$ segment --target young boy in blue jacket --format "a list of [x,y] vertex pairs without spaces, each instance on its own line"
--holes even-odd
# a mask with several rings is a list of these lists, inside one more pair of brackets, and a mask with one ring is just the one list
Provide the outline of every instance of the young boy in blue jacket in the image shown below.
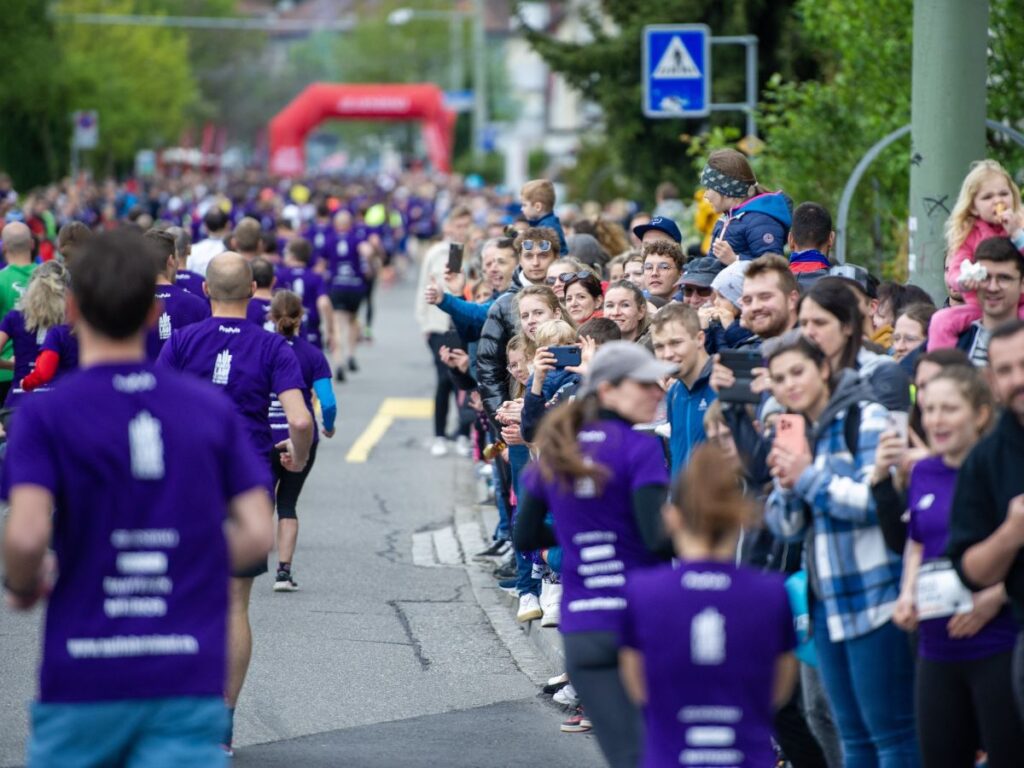
[[710,377],[713,365],[710,357],[705,350],[704,333],[701,329],[697,311],[691,306],[679,303],[671,303],[661,308],[651,320],[651,332],[655,356],[659,359],[680,366],[675,381],[669,386],[667,394],[667,417],[671,430],[669,438],[670,470],[672,478],[685,467],[693,449],[707,439],[703,422],[705,413],[718,396],[710,387]]
[[558,232],[560,255],[568,255],[569,251],[562,226],[559,219],[553,212],[556,199],[554,184],[548,179],[538,179],[526,182],[521,189],[520,194],[522,212],[530,227],[548,227]]

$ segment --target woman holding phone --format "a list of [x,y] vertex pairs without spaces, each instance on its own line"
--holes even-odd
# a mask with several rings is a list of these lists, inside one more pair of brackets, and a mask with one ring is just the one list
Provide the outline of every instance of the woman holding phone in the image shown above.
[[764,347],[774,397],[791,413],[802,415],[808,426],[810,451],[794,452],[781,444],[774,444],[767,460],[775,483],[766,505],[766,523],[775,534],[789,541],[809,540],[805,552],[812,606],[813,635],[821,676],[833,707],[847,768],[918,766],[913,704],[913,661],[905,638],[891,621],[900,590],[901,558],[886,547],[869,488],[879,437],[889,426],[888,411],[874,399],[870,388],[850,369],[833,370],[827,355],[806,336],[790,332]]
[[945,768],[972,768],[978,748],[987,750],[989,768],[1019,765],[1024,751],[1024,732],[1013,701],[1011,661],[1018,629],[1007,604],[1005,587],[1001,584],[972,594],[961,582],[945,554],[949,533],[950,507],[960,465],[993,420],[994,406],[991,394],[977,368],[968,365],[947,366],[930,381],[921,402],[923,424],[933,455],[917,462],[911,474],[908,497],[910,518],[901,591],[894,617],[895,624],[908,631],[918,629],[918,654],[916,684],[917,729],[925,766]]

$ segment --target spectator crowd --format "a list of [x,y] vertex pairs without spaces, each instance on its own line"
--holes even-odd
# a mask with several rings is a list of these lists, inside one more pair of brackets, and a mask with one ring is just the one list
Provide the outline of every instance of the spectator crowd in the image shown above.
[[593,732],[610,766],[1017,766],[1024,748],[1024,249],[1024,207],[1012,175],[990,159],[971,166],[947,224],[946,296],[834,261],[832,215],[817,201],[795,201],[757,178],[745,155],[726,148],[709,154],[689,205],[671,183],[656,189],[656,208],[561,204],[551,181],[537,178],[513,192],[408,174],[398,178],[292,181],[193,174],[96,184],[84,176],[21,195],[0,175],[3,268],[0,272],[0,382],[3,466],[0,486],[9,505],[3,545],[7,602],[18,609],[49,600],[39,699],[33,709],[30,765],[115,764],[126,755],[174,754],[183,764],[216,765],[231,753],[231,721],[252,650],[247,608],[256,577],[270,570],[275,591],[294,592],[301,489],[315,462],[318,439],[334,436],[335,385],[358,377],[357,345],[372,341],[374,284],[418,274],[414,315],[434,365],[433,456],[470,456],[500,515],[490,546],[475,556],[517,600],[517,620],[561,633],[566,667],[544,690],[569,709],[565,733]]

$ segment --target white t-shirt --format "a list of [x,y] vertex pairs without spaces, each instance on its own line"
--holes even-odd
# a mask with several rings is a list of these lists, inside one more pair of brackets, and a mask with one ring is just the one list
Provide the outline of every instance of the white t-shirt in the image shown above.
[[226,247],[222,239],[216,238],[207,238],[197,243],[193,246],[189,257],[187,261],[187,269],[198,274],[205,276],[209,264],[216,255],[226,251]]

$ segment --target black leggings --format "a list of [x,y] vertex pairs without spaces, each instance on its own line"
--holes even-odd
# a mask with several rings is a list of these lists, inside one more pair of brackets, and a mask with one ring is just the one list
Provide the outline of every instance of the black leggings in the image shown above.
[[988,752],[988,765],[992,768],[1007,768],[1020,765],[1024,749],[1024,730],[1015,705],[1011,678],[1012,652],[1007,652],[972,661],[942,662],[919,658],[916,679],[916,702],[919,741],[924,765],[928,768],[972,768],[975,763],[975,753],[980,748]]
[[643,741],[643,728],[641,712],[630,702],[619,676],[617,635],[613,632],[580,632],[563,634],[566,668],[571,683],[578,693],[586,715],[594,724],[594,733],[605,758],[610,768],[636,768],[640,763]]
[[371,327],[374,317],[374,307],[373,302],[374,296],[375,278],[370,278],[367,282],[365,297],[365,315],[367,328]]
[[[439,354],[440,346],[451,345],[453,341],[452,334],[430,333],[428,337],[428,341],[436,371],[436,384],[434,400],[434,431],[435,437],[446,437],[449,403],[450,399],[457,394],[448,366],[441,361]],[[468,436],[471,424],[459,425],[458,434]]]
[[318,442],[311,445],[308,461],[301,472],[293,472],[285,469],[280,462],[281,450],[275,450],[272,455],[272,467],[275,481],[276,495],[276,506],[279,519],[297,519],[297,502],[302,489],[315,461]]

